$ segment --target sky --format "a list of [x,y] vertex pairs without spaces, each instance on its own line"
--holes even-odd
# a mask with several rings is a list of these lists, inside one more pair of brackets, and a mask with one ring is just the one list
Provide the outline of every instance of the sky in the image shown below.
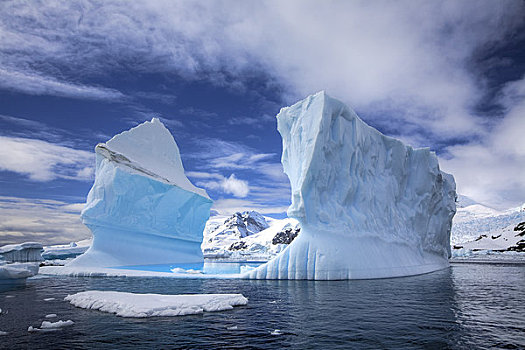
[[441,169],[455,176],[458,192],[488,206],[503,210],[525,203],[525,81],[525,2],[521,1],[216,1],[4,1],[0,2],[0,245],[30,240],[64,243],[89,237],[89,231],[80,223],[79,213],[94,179],[94,145],[156,116],[169,128],[178,144],[187,175],[194,184],[207,190],[217,211],[225,215],[240,210],[256,210],[270,216],[283,217],[290,202],[289,182],[280,165],[281,139],[277,131],[275,116],[281,108],[322,90],[350,105],[366,123],[415,147],[428,147],[438,155]]

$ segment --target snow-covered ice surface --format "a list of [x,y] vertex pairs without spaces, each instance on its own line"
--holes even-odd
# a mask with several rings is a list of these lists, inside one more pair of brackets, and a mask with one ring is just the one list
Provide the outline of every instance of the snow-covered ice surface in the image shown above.
[[452,255],[455,260],[460,259],[474,260],[487,259],[495,261],[521,261],[525,259],[525,204],[519,207],[501,211],[486,206],[464,196],[458,196],[458,209],[453,221],[451,242],[452,246]]
[[89,248],[92,242],[92,239],[87,239],[82,241],[76,242],[72,242],[66,245],[61,245],[45,246],[42,255],[44,259],[49,261],[62,260],[74,258],[86,252]]
[[242,294],[204,294],[180,295],[143,294],[109,291],[87,291],[69,295],[64,299],[75,306],[86,309],[91,309],[111,313],[124,317],[136,317],[177,316],[203,313],[204,312],[231,310],[235,306],[247,305],[248,301]]
[[33,242],[24,242],[26,243],[6,245],[0,247],[0,256],[1,260],[8,262],[37,262],[43,260],[41,253],[43,249],[43,245],[41,243]]
[[178,148],[171,134],[159,120],[155,118],[116,136],[104,144],[98,144],[96,148],[96,175],[95,182],[88,195],[86,206],[81,214],[83,223],[87,225],[93,233],[93,242],[89,250],[68,265],[74,266],[113,267],[117,266],[171,263],[189,263],[202,261],[202,253],[200,247],[203,229],[209,216],[212,203],[205,191],[192,185],[185,175]]
[[385,136],[364,123],[349,107],[321,92],[280,111],[277,117],[279,131],[283,140],[282,164],[292,186],[292,203],[288,210],[288,216],[298,219],[302,232],[283,252],[269,262],[246,274],[248,278],[267,279],[350,279],[392,277],[426,273],[447,267],[450,254],[450,232],[452,218],[455,212],[455,183],[452,176],[440,171],[436,155],[428,149],[414,149],[393,138]]
[[517,225],[521,222],[525,222],[525,203],[522,206],[502,211],[491,208],[476,202],[465,196],[458,196],[458,205],[457,212],[453,220],[451,240],[451,244],[459,244],[473,240],[483,235],[497,235],[508,226]]

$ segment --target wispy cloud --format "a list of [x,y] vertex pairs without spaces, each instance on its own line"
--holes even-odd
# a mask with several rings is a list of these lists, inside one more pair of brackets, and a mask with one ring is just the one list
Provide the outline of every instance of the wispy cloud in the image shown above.
[[87,181],[93,178],[94,153],[67,147],[36,139],[0,136],[0,170],[15,172],[27,176],[34,181],[50,181],[58,178]]
[[276,118],[267,114],[264,114],[259,117],[246,117],[248,116],[241,117],[234,117],[227,120],[228,124],[233,125],[248,125],[258,129],[264,128],[269,122],[275,122]]
[[0,246],[5,244],[18,243],[26,241],[37,241],[47,244],[62,244],[89,238],[91,235],[90,231],[81,223],[79,214],[84,204],[79,203],[71,204],[59,201],[10,197],[0,196]]
[[[423,2],[403,1],[335,1],[321,4],[317,1],[205,2],[151,0],[146,2],[106,1],[98,6],[79,1],[0,2],[0,34],[2,38],[0,57],[4,88],[31,93],[49,93],[90,98],[121,98],[118,91],[85,83],[84,76],[97,80],[107,69],[120,70],[131,68],[139,72],[168,72],[192,81],[203,81],[240,90],[247,88],[255,71],[267,78],[268,90],[276,86],[286,104],[322,89],[355,107],[368,122],[395,136],[423,145],[442,148],[466,139],[474,147],[496,127],[477,113],[475,108],[487,94],[486,81],[475,74],[472,65],[477,53],[515,35],[524,22],[525,4],[521,1],[492,1],[488,0]],[[505,157],[508,152],[483,141],[498,160],[509,166],[518,159]],[[447,151],[453,159],[468,157],[468,148],[450,146]],[[519,101],[514,100],[506,112],[497,116],[502,125],[518,108]],[[477,193],[498,188],[497,178],[491,177],[491,182],[477,185]],[[246,157],[237,159],[230,153],[219,165],[241,165]],[[214,111],[188,111],[186,115],[212,118]],[[475,185],[458,174],[459,190]],[[520,197],[525,197],[524,180],[517,180]],[[459,162],[454,167],[455,174],[469,170]],[[248,116],[243,123],[258,126],[254,116]],[[241,122],[232,117],[231,122]]]
[[82,84],[77,84],[65,81],[60,81],[53,77],[41,75],[35,72],[28,71],[24,72],[7,70],[0,68],[0,89],[4,89],[14,91],[21,92],[33,95],[50,95],[76,98],[100,100],[118,100],[125,97],[120,91],[103,87],[99,87]]
[[[285,212],[290,199],[290,189],[288,179],[284,173],[281,164],[276,162],[277,155],[257,152],[253,149],[243,144],[216,139],[209,138],[194,141],[198,144],[195,148],[201,150],[191,155],[202,167],[200,171],[186,172],[187,176],[195,180],[197,185],[210,189],[217,190],[221,193],[232,193],[237,197],[250,199],[230,201],[226,198],[216,198],[215,209],[224,214],[230,214],[234,211],[251,209],[256,210],[262,210],[266,213],[281,214]],[[242,179],[233,174],[223,176],[223,173],[232,170],[243,173]]]
[[282,214],[287,211],[288,206],[274,206],[270,204],[266,204],[251,200],[235,199],[220,199],[215,201],[212,208],[218,212],[223,215],[230,215],[236,212],[241,212],[247,210],[254,210],[259,212],[263,214],[273,214],[275,215]]

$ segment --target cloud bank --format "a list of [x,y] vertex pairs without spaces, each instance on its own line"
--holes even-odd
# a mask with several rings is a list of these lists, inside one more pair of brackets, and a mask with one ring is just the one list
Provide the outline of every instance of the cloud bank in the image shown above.
[[91,237],[90,231],[81,223],[79,214],[84,204],[70,204],[60,201],[37,199],[28,199],[0,196],[0,216],[2,219],[0,223],[0,246],[12,243],[20,243],[26,241],[39,241],[48,244],[64,244],[69,242],[82,240]]
[[[524,23],[525,4],[521,1],[323,1],[267,1],[255,2],[227,1],[200,2],[146,1],[36,1],[30,6],[22,2],[1,2],[0,7],[0,34],[3,39],[0,51],[0,71],[5,73],[0,87],[36,94],[68,94],[86,98],[120,98],[120,92],[109,86],[104,87],[96,83],[107,69],[175,73],[187,80],[203,80],[233,89],[244,90],[255,71],[267,76],[267,85],[278,87],[285,105],[323,89],[353,106],[371,124],[416,146],[428,146],[440,152],[445,169],[457,176],[458,190],[486,203],[501,207],[516,205],[525,199],[525,178],[507,174],[518,174],[521,169],[522,155],[509,140],[523,119],[522,97],[507,100],[504,111],[494,116],[479,115],[477,108],[491,87],[485,77],[478,74],[475,65],[476,55],[518,35]],[[222,164],[238,164],[234,155]],[[43,86],[33,81],[44,81]]]
[[36,139],[0,136],[0,170],[16,172],[29,177],[32,181],[49,181],[59,178],[77,180],[89,180],[93,178],[94,174],[94,153],[75,149]]

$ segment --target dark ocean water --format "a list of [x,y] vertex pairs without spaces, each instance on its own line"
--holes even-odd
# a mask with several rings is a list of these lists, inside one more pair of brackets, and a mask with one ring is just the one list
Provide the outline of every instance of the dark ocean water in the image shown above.
[[[450,269],[413,277],[376,280],[346,281],[258,281],[236,280],[193,280],[150,278],[92,278],[48,277],[29,280],[26,286],[0,291],[0,331],[7,331],[8,335],[0,336],[0,348],[11,349],[173,349],[184,348],[207,349],[225,348],[240,349],[248,348],[267,349],[291,348],[296,349],[383,349],[444,349],[525,348],[525,265],[499,264],[454,264]],[[131,292],[176,294],[181,293],[241,293],[249,298],[249,305],[229,311],[190,316],[137,319],[123,318],[97,311],[76,308],[62,300],[66,295],[86,290],[115,290]],[[58,319],[75,321],[74,326],[59,331],[47,333],[28,333],[28,326],[40,326],[46,314],[57,313]],[[275,328],[281,330],[281,335],[270,335]],[[50,301],[43,301],[47,298],[56,298]],[[237,325],[235,330],[227,329]]]

